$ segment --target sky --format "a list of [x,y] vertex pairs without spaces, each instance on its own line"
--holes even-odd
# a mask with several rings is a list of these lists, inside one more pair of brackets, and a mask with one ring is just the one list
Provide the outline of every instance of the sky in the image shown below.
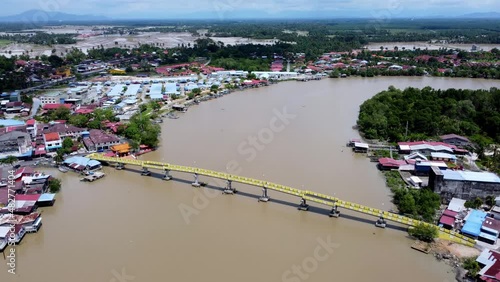
[[229,18],[236,15],[250,16],[259,15],[263,17],[284,17],[298,15],[308,15],[313,16],[317,14],[339,17],[415,17],[439,15],[459,15],[471,13],[492,12],[500,12],[500,0],[363,0],[180,0],[44,0],[0,0],[2,4],[0,16],[14,15],[32,9],[54,12],[62,12],[82,15],[83,14],[103,15],[112,18],[152,18],[156,19],[181,18],[186,15],[197,17],[205,15],[211,18]]

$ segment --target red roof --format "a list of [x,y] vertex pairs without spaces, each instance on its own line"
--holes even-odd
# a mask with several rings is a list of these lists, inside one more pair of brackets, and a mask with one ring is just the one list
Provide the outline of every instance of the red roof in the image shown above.
[[491,277],[489,278],[497,277],[495,278],[500,278],[500,253],[499,253],[495,251],[490,251],[491,257],[492,255],[495,260],[494,264],[488,269],[485,271],[484,276]]
[[35,119],[31,119],[27,121],[26,124],[27,125],[32,125],[30,126],[35,125],[36,121]]
[[439,223],[444,225],[453,226],[455,222],[455,218],[453,217],[448,216],[444,215],[443,215],[440,220]]
[[493,218],[488,217],[487,216],[483,222],[482,227],[486,227],[497,231],[500,232],[500,220],[497,220]]
[[381,158],[377,161],[379,161],[379,164],[385,167],[389,167],[398,168],[402,165],[405,165],[406,163],[406,161],[402,160],[395,160],[391,158]]
[[19,177],[26,174],[32,174],[34,173],[34,169],[31,167],[22,167],[18,169],[17,169],[14,174],[15,176],[19,175]]
[[51,133],[45,133],[44,135],[46,143],[47,142],[53,141],[60,140],[60,137],[58,132],[53,132]]
[[446,209],[443,214],[444,215],[455,218],[458,214],[457,212],[450,210]]
[[41,195],[39,194],[23,195],[25,194],[18,194],[16,195],[15,196],[15,200],[18,201],[34,201],[37,202]]
[[65,107],[69,109],[71,109],[72,105],[70,104],[45,104],[43,107],[44,110],[53,110],[57,109],[62,106]]

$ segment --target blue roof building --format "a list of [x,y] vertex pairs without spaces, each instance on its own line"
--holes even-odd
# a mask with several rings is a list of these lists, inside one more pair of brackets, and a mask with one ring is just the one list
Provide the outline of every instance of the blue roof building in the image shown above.
[[8,127],[11,126],[20,126],[25,125],[25,122],[23,121],[11,119],[0,119],[0,126]]
[[90,169],[94,169],[100,167],[101,163],[98,161],[94,160],[84,157],[79,156],[76,156],[68,158],[64,161],[64,164],[70,167],[78,170],[82,170],[86,168]]
[[481,228],[485,219],[487,215],[485,212],[477,210],[472,210],[465,219],[466,222],[462,228],[461,231],[462,234],[470,236],[475,238],[479,236],[481,232]]

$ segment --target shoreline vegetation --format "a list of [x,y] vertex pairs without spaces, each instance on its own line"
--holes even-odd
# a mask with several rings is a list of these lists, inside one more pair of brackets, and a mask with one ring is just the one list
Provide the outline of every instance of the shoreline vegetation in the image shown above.
[[439,90],[426,87],[421,89],[413,88],[407,88],[403,90],[391,86],[386,90],[381,92],[366,101],[361,105],[357,123],[360,133],[367,139],[387,140],[392,144],[401,141],[438,140],[438,136],[446,134],[458,134],[468,137],[472,144],[468,149],[477,153],[480,166],[496,173],[500,173],[500,156],[496,154],[486,154],[491,151],[495,152],[496,144],[500,144],[500,89],[493,87],[488,90],[482,89],[478,90],[456,89]]

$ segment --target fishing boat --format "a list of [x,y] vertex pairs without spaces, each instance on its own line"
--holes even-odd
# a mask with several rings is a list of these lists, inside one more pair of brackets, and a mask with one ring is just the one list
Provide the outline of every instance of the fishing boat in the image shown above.
[[64,173],[68,172],[70,170],[68,168],[63,166],[60,166],[59,165],[58,170]]
[[46,182],[51,175],[43,173],[44,172],[36,172],[29,176],[24,176],[23,175],[22,180],[26,185],[38,183],[42,183]]

